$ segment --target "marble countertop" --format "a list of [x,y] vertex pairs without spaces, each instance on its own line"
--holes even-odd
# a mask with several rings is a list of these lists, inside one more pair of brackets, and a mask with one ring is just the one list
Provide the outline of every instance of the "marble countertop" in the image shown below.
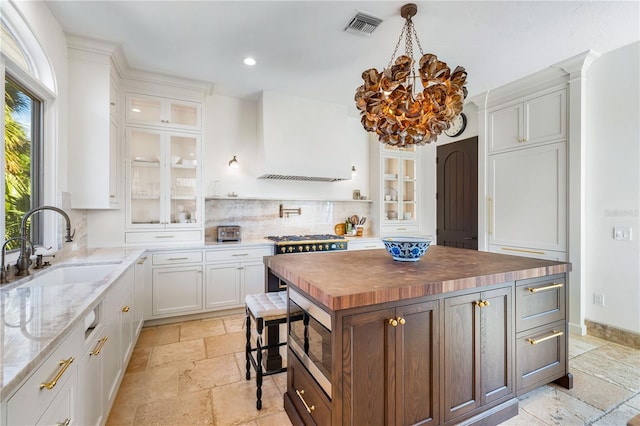
[[292,256],[273,256],[264,258],[266,265],[292,285],[305,292],[332,311],[464,290],[523,279],[539,277],[567,272],[572,267],[569,263],[438,246],[431,246],[419,262],[395,262],[385,249],[325,253],[321,256],[303,253]]
[[[63,261],[23,279],[2,285],[0,289],[0,311],[2,319],[0,326],[0,371],[2,375],[0,385],[0,399],[4,400],[16,390],[18,385],[40,364],[75,327],[81,323],[102,298],[107,290],[128,267],[146,250],[130,248],[105,248],[81,251]],[[87,265],[104,263],[113,264],[113,271],[100,281],[75,284],[29,286],[29,282],[47,272],[66,265]]]

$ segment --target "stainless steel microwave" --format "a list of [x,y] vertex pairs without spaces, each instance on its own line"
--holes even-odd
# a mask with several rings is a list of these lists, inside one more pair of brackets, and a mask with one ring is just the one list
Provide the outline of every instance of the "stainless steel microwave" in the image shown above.
[[331,315],[291,287],[289,285],[289,328],[288,345],[331,399],[332,354],[331,339],[332,326],[331,321]]

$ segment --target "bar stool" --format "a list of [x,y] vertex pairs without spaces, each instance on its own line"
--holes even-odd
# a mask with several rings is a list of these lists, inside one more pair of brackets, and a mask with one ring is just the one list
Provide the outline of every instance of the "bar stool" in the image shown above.
[[[256,386],[257,384],[256,396],[257,400],[256,407],[259,411],[262,407],[262,403],[261,399],[262,393],[262,377],[286,371],[287,367],[283,367],[272,370],[265,370],[262,365],[262,351],[286,345],[286,341],[264,346],[262,340],[262,334],[265,327],[286,323],[287,319],[287,291],[281,291],[279,292],[271,292],[247,295],[245,299],[246,311],[246,345],[245,349],[246,361],[246,380],[250,380],[250,370],[252,364],[256,372]],[[255,347],[252,347],[251,340],[252,333],[251,326],[251,318],[254,320],[257,334]],[[256,353],[255,359],[252,352]]]

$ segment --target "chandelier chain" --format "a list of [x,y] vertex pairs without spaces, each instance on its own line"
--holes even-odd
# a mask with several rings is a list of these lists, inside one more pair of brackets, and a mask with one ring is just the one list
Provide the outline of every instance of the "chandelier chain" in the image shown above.
[[417,34],[415,27],[412,22],[411,27],[411,29],[415,38],[416,43],[419,48],[421,56],[424,56],[424,52]]
[[394,50],[392,54],[389,62],[387,66],[388,69],[392,66],[394,58],[396,57],[397,51],[399,47],[401,42],[407,26],[406,27],[406,23],[403,27],[400,35]]

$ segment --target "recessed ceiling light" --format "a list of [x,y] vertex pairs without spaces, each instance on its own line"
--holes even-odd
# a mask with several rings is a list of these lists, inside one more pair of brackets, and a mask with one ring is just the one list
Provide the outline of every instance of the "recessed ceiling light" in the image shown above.
[[252,66],[254,66],[256,64],[256,60],[254,58],[250,57],[246,57],[243,61],[245,65]]

